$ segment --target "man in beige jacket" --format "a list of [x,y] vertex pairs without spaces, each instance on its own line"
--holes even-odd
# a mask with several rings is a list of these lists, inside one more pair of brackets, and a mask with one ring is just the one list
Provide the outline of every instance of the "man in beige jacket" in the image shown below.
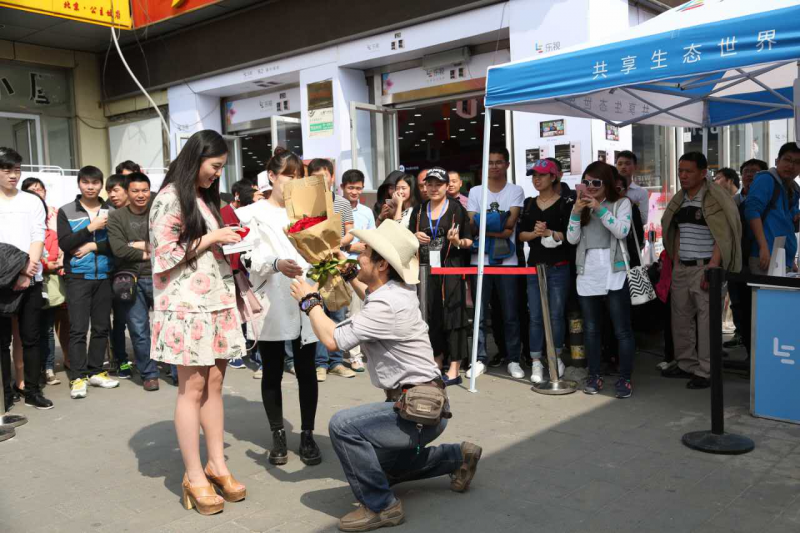
[[664,245],[673,262],[673,275],[671,289],[672,332],[678,366],[662,372],[665,377],[688,378],[687,389],[702,389],[710,387],[709,295],[705,271],[710,268],[721,267],[730,272],[739,272],[741,268],[741,223],[735,203],[728,192],[707,180],[708,162],[701,152],[688,152],[681,157],[679,163],[679,177],[681,189],[670,202],[662,218]]

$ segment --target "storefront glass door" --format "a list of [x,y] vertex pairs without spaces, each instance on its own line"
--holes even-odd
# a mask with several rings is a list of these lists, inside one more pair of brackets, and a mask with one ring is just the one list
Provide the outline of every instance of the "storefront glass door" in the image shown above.
[[275,115],[271,117],[271,145],[274,147],[280,146],[293,152],[302,159],[303,148],[302,143],[302,128],[300,119],[286,116]]
[[374,191],[390,172],[399,168],[399,160],[397,111],[381,106],[355,102],[351,102],[351,140],[353,167],[363,171],[366,178],[365,191]]
[[0,146],[10,147],[18,152],[23,158],[23,165],[42,165],[42,143],[40,118],[36,115],[32,115],[0,112]]

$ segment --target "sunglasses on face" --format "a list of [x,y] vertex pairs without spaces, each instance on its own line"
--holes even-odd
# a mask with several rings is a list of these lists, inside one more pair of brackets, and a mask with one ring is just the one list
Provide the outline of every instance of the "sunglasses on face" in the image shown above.
[[603,181],[599,179],[584,179],[583,181],[582,179],[582,184],[588,187],[599,188],[603,187]]

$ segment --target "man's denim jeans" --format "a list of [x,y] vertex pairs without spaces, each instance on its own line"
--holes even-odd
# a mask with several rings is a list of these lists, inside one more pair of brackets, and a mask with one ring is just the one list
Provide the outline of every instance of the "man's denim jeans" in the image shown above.
[[[338,350],[332,352],[327,349],[321,341],[317,343],[315,358],[317,368],[325,368],[329,370],[339,365],[343,364],[343,352]],[[345,320],[347,316],[347,307],[334,311],[329,311],[326,307],[325,311],[327,315],[333,322],[337,324]]]
[[150,359],[151,337],[149,315],[149,310],[153,305],[153,285],[152,278],[139,278],[137,282],[137,291],[136,300],[132,303],[118,303],[116,308],[124,313],[129,333],[131,337],[137,368],[143,380],[159,378],[159,371],[154,361]]
[[[501,312],[503,319],[503,325],[508,362],[519,362],[522,349],[520,334],[520,325],[517,306],[517,277],[513,275],[485,275],[483,279],[483,291],[478,350],[478,360],[484,363],[488,363],[488,356],[486,346],[486,337],[487,333],[486,318],[489,313],[489,304],[492,299],[492,291],[497,291],[501,306]],[[474,277],[473,296],[477,291],[477,277]]]
[[[565,318],[565,309],[570,287],[570,269],[569,265],[548,267],[546,271],[550,320],[552,329],[554,349],[560,354],[563,347],[566,327]],[[541,358],[545,341],[543,314],[538,275],[527,275],[528,304],[530,317],[529,322],[530,353],[532,358],[537,359]]]
[[330,420],[329,433],[333,447],[342,465],[346,477],[357,500],[376,513],[392,505],[395,498],[389,486],[402,482],[436,477],[452,473],[462,465],[463,458],[459,444],[447,444],[431,447],[425,447],[437,438],[446,428],[447,420],[443,418],[438,426],[425,426],[420,434],[413,422],[401,419],[394,409],[394,402],[384,402],[364,405],[337,412]]

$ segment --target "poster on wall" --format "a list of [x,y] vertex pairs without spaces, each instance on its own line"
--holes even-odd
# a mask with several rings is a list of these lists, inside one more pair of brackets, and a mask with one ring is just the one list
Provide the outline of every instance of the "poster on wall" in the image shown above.
[[615,141],[619,141],[619,127],[617,126],[606,123],[605,126],[605,134],[606,140]]
[[541,158],[540,155],[540,148],[533,148],[531,149],[527,149],[525,153],[526,155],[526,173],[530,171],[533,167],[534,163]]
[[333,136],[334,130],[333,84],[331,79],[318,82],[307,84],[308,110],[309,138],[319,139]]
[[598,150],[597,155],[597,161],[605,163],[607,162],[607,152],[604,150]]
[[565,135],[565,119],[557,119],[559,120],[544,121],[540,122],[540,137],[543,138],[559,136]]

